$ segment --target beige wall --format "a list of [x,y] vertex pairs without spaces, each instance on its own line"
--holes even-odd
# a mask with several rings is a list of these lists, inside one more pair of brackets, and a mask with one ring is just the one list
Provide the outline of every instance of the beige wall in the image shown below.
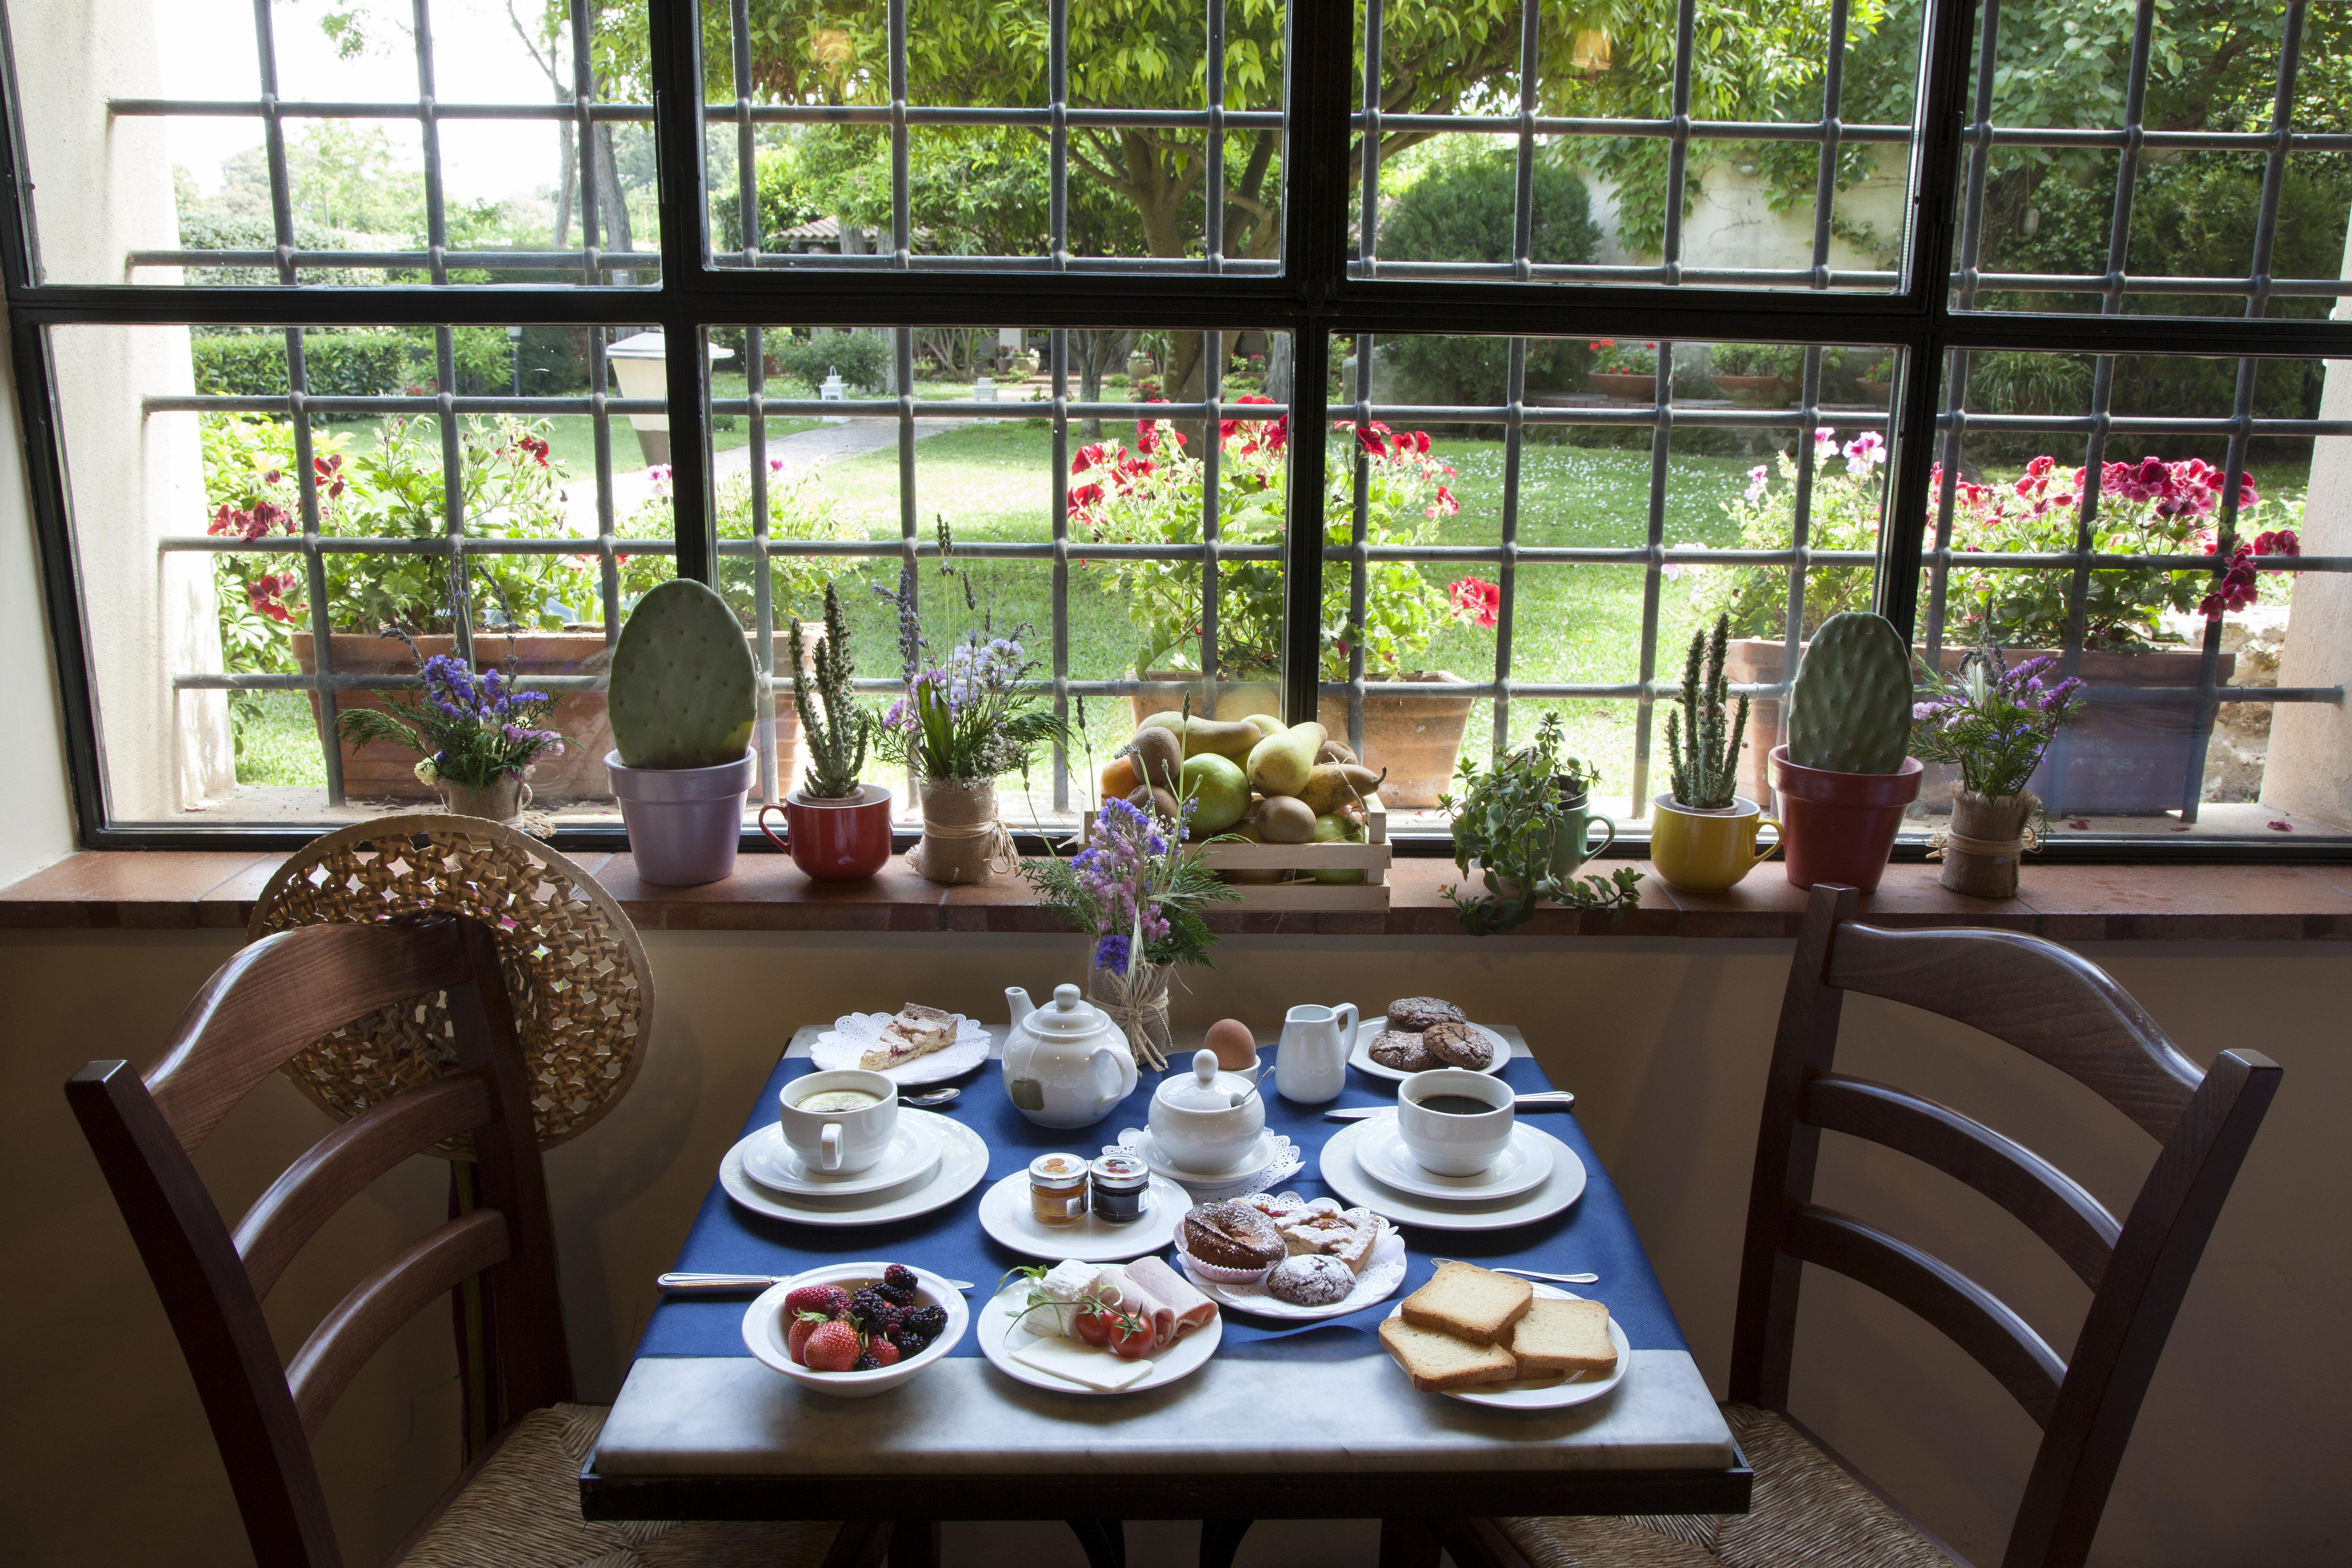
[[[73,848],[75,828],[38,559],[34,536],[14,375],[0,374],[0,668],[11,672],[0,713],[11,739],[10,765],[0,769],[0,872],[2,887],[68,854]],[[8,348],[8,325],[0,320],[0,353]]]
[[[2352,1100],[2341,1013],[2352,957],[2326,948],[2095,951],[2200,1061],[2229,1047],[2260,1048],[2284,1063],[2286,1085],[2223,1220],[2155,1384],[2099,1543],[2101,1564],[2340,1562],[2339,1495],[2352,1456],[2341,1412],[2352,1404],[2352,1273],[2342,1240],[2352,1222],[2340,1129]],[[0,1228],[0,1316],[12,1416],[0,1434],[0,1510],[26,1564],[173,1560],[192,1566],[247,1561],[224,1479],[167,1326],[58,1089],[68,1071],[94,1054],[149,1058],[188,995],[233,945],[209,933],[18,935],[0,942],[0,1180],[21,1197]],[[1557,1079],[1580,1091],[1582,1118],[1632,1208],[1703,1367],[1721,1383],[1757,1102],[1786,944],[1336,939],[1231,939],[1178,1005],[1194,1022],[1229,1012],[1265,1021],[1299,999],[1379,1004],[1396,992],[1432,990],[1524,1026]],[[607,1399],[710,1173],[794,1023],[919,995],[992,1016],[1003,983],[1039,988],[1075,973],[1076,944],[1050,939],[652,935],[662,1003],[654,1054],[629,1099],[597,1130],[550,1156],[572,1340],[586,1394]],[[1995,1561],[2034,1432],[1983,1373],[1886,1304],[1817,1273],[1808,1288],[1796,1407],[1979,1561]],[[1929,1089],[2067,1162],[2111,1203],[2124,1202],[2150,1152],[2145,1138],[2068,1082],[1969,1035],[1856,1004],[1845,1065]],[[446,1319],[429,1313],[370,1367],[322,1438],[334,1501],[353,1561],[370,1561],[440,1485],[453,1461],[454,1396]],[[2011,1298],[2063,1349],[2085,1295],[2018,1225],[1903,1160],[1840,1150],[1826,1162],[1824,1199],[1905,1230]],[[269,1305],[294,1335],[395,1241],[442,1217],[443,1168],[419,1160],[389,1176],[305,1253]],[[325,1121],[289,1088],[273,1079],[229,1118],[200,1161],[226,1211],[236,1214]]]

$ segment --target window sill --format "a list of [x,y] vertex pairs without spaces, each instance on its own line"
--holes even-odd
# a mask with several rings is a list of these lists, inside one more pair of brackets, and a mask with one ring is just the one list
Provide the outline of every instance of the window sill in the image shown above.
[[[1969,925],[2021,931],[2063,941],[2352,941],[2352,866],[2029,865],[2018,900],[1969,900],[1940,888],[1935,865],[1892,865],[1879,891],[1864,899],[1864,918],[1891,926]],[[898,858],[868,884],[825,887],[812,883],[780,855],[746,853],[727,882],[675,889],[641,883],[628,854],[573,857],[604,884],[645,930],[1045,933],[1066,930],[1017,879],[950,889],[922,881]],[[79,853],[0,891],[0,930],[242,930],[280,856],[219,852],[93,851]],[[1676,893],[1645,876],[1640,906],[1619,915],[1548,908],[1513,935],[1776,939],[1794,936],[1807,895],[1790,886],[1775,863],[1722,895]],[[1443,890],[1459,879],[1450,860],[1402,858],[1392,868],[1393,905],[1386,913],[1211,913],[1213,927],[1235,933],[1427,937],[1461,934]]]

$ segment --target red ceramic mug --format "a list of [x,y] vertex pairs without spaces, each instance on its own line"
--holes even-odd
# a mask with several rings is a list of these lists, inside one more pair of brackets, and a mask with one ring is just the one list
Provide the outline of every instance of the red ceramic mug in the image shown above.
[[[813,879],[824,881],[854,881],[872,876],[888,860],[892,848],[890,791],[887,787],[866,783],[855,796],[834,800],[806,798],[798,789],[788,793],[782,805],[763,805],[759,815],[760,830]],[[785,814],[785,836],[780,838],[766,824],[766,813],[779,810]]]

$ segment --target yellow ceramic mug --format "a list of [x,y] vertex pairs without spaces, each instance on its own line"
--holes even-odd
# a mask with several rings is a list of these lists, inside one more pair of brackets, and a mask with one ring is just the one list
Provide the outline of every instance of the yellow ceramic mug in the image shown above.
[[[1656,874],[1670,886],[1685,891],[1718,891],[1738,884],[1753,867],[1780,848],[1781,824],[1765,816],[1755,803],[1739,796],[1730,810],[1697,813],[1675,805],[1669,794],[1655,797],[1651,853]],[[1759,828],[1766,825],[1775,829],[1775,841],[1760,851],[1755,848]]]

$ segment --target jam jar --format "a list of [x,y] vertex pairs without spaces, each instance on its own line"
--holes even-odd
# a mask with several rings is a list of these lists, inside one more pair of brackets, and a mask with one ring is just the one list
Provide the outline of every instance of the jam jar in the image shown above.
[[1094,1215],[1106,1224],[1129,1224],[1140,1218],[1144,1211],[1144,1197],[1150,1173],[1144,1162],[1130,1155],[1111,1153],[1095,1160],[1090,1168],[1091,1202]]
[[1030,1195],[1033,1217],[1043,1226],[1074,1225],[1084,1218],[1087,1211],[1088,1164],[1084,1159],[1070,1153],[1049,1153],[1036,1157],[1029,1165]]

